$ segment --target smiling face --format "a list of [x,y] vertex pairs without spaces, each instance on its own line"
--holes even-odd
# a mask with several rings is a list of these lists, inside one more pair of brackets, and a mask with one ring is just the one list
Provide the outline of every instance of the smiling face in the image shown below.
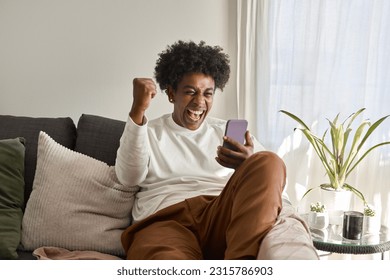
[[174,105],[173,118],[176,124],[191,130],[195,130],[200,127],[208,113],[212,107],[215,88],[215,84],[213,78],[202,73],[189,73],[184,75],[182,79],[178,84],[175,91],[170,85],[168,88],[168,97]]

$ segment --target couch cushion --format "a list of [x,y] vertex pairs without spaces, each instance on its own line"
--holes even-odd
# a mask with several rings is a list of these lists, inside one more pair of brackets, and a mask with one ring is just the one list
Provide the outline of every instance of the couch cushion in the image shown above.
[[102,161],[110,165],[115,165],[116,153],[119,146],[119,141],[124,129],[125,122],[121,121],[98,116],[83,114],[79,120],[77,128],[77,137],[75,151],[85,154]]
[[34,178],[37,154],[37,147],[39,131],[42,130],[50,134],[54,140],[67,147],[73,149],[75,144],[76,136],[76,128],[72,119],[68,117],[64,118],[37,118],[17,116],[0,115],[0,139],[4,139],[22,137],[26,139],[25,164],[25,200],[24,205],[25,205],[30,195]]
[[289,201],[283,200],[283,207],[274,225],[262,241],[258,254],[257,259],[262,260],[318,260],[319,258],[317,251],[313,244],[309,229],[306,223],[299,215]]
[[70,250],[90,250],[114,255],[123,256],[124,252],[120,240],[120,236],[124,229],[131,224],[131,212],[137,188],[128,188],[121,185],[116,178],[114,167],[85,155],[68,149],[57,143],[45,133],[41,132],[39,137],[37,167],[33,189],[24,214],[22,226],[22,249],[27,250],[34,250],[40,247],[47,246],[61,247]]
[[24,139],[18,138],[13,139],[0,140],[0,259],[15,259],[18,257],[17,250],[20,240],[22,216],[23,214],[22,209],[24,201],[23,197],[24,187],[24,158],[25,152]]

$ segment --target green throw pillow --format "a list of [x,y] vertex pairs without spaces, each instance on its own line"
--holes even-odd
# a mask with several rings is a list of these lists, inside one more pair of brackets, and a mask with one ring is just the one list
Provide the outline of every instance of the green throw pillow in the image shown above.
[[19,245],[21,236],[21,225],[23,213],[22,209],[24,198],[24,157],[25,153],[24,138],[16,138],[14,139],[10,139],[0,140],[0,259],[14,259],[18,258],[17,249]]

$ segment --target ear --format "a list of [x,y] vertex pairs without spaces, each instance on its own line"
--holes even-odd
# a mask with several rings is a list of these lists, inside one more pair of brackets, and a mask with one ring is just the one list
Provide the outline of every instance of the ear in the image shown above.
[[167,92],[169,102],[174,103],[175,99],[174,98],[174,91],[172,87],[173,86],[168,86],[166,90],[166,94]]

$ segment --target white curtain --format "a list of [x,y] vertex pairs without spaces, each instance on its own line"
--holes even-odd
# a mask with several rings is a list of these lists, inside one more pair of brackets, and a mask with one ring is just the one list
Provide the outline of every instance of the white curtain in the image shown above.
[[[292,131],[298,124],[278,111],[282,109],[298,115],[316,132],[321,135],[329,125],[327,119],[333,119],[339,111],[342,120],[362,107],[366,108],[361,119],[369,118],[372,122],[390,113],[390,0],[237,0],[237,36],[238,40],[237,99],[239,117],[247,118],[251,124],[250,129],[267,148],[279,154],[286,162],[288,175],[287,192],[299,211],[305,211],[309,202],[314,202],[319,199],[319,194],[313,191],[304,202],[301,198],[306,189],[328,182],[324,169],[306,140],[298,131]],[[382,223],[390,227],[390,146],[383,146],[373,151],[351,175],[347,181],[364,193],[369,203],[374,205],[381,215]],[[383,141],[390,141],[390,117],[372,135],[365,145],[368,147]],[[359,201],[355,200],[354,207],[363,210]]]

